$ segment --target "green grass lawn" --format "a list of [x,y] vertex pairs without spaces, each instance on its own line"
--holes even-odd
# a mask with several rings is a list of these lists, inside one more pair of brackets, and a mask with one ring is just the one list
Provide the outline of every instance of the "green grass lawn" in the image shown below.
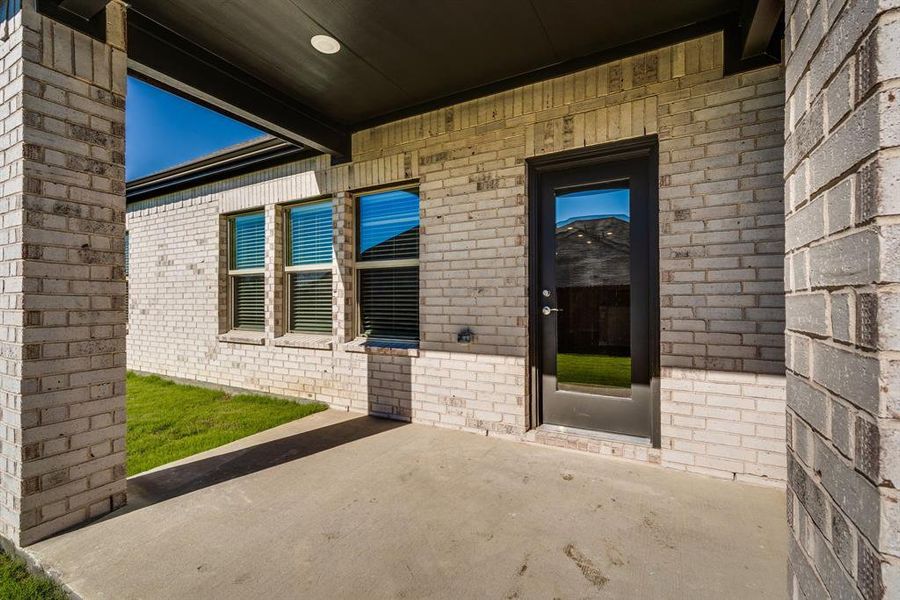
[[565,383],[591,385],[602,385],[620,387],[631,387],[631,357],[626,357],[561,353],[557,355],[557,378],[560,383]]
[[4,600],[68,600],[68,595],[58,586],[47,577],[30,573],[21,559],[12,557],[4,553],[0,553],[0,597]]
[[248,394],[230,395],[222,391],[175,383],[156,376],[145,376],[129,373],[127,377],[127,473],[133,475],[166,463],[204,451],[284,423],[324,410],[326,406],[322,404],[301,404],[269,396]]

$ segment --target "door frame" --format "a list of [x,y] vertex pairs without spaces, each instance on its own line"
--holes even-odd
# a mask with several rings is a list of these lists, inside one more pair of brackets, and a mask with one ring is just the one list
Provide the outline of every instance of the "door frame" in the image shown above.
[[658,273],[656,278],[651,277],[651,295],[649,304],[651,393],[650,442],[654,448],[661,448],[660,426],[661,422],[659,384],[660,372],[659,215],[659,175],[658,136],[653,135],[525,159],[528,178],[527,196],[528,222],[528,335],[530,429],[535,429],[542,425],[541,349],[540,300],[537,295],[541,253],[539,205],[543,175],[552,172],[635,158],[646,158],[648,165],[648,179],[651,183],[648,197],[650,204],[648,208],[649,227],[658,233],[649,240],[650,273]]

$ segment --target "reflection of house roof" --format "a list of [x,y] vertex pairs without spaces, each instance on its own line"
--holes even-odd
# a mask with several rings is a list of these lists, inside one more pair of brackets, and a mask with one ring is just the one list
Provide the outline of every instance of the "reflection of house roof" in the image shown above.
[[362,256],[369,260],[385,259],[396,258],[395,253],[408,254],[404,252],[418,247],[419,235],[419,227],[417,226],[401,232],[373,246],[362,251]]
[[587,217],[568,220],[556,228],[557,287],[586,287],[604,285],[628,285],[630,278],[630,223],[617,215],[593,218]]
[[626,214],[603,214],[601,215],[582,215],[568,218],[561,222],[556,223],[557,228],[569,225],[578,221],[595,220],[610,218],[614,218],[628,222],[630,222],[630,216]]

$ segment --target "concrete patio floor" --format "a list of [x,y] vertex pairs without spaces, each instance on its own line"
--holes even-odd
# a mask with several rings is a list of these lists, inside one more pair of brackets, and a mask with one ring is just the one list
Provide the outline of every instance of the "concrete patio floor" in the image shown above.
[[29,547],[34,559],[84,599],[469,598],[730,598],[786,598],[786,530],[783,492],[683,474],[628,462],[328,410],[129,480],[129,506],[102,520]]

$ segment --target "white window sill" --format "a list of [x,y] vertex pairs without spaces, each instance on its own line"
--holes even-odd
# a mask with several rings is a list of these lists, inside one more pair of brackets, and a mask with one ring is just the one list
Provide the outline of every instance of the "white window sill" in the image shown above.
[[343,345],[343,350],[347,352],[394,355],[397,356],[403,356],[418,357],[419,353],[418,342],[393,340],[383,340],[363,337],[359,337]]
[[297,333],[288,333],[274,339],[273,344],[278,347],[284,347],[328,350],[332,348],[333,344],[332,336],[328,335]]
[[265,345],[265,333],[263,332],[236,330],[233,330],[219,335],[217,339],[221,342],[242,344],[255,345]]

